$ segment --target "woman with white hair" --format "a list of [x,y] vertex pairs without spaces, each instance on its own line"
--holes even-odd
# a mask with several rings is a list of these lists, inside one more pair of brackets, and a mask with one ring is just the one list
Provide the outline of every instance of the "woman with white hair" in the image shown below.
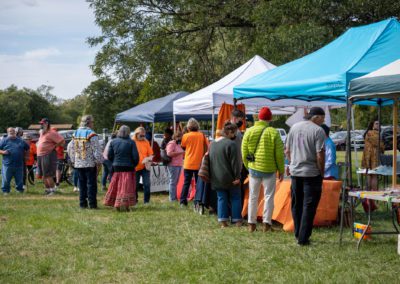
[[118,132],[117,137],[110,142],[107,157],[112,162],[113,172],[112,178],[107,192],[105,196],[104,205],[108,206],[112,206],[119,211],[130,211],[129,207],[136,205],[136,193],[135,172],[135,168],[138,162],[139,157],[136,145],[129,137],[130,129],[128,126],[122,125]]
[[199,132],[199,124],[196,119],[190,118],[187,125],[188,133],[184,134],[182,138],[181,147],[185,150],[184,165],[184,183],[180,197],[180,201],[181,207],[187,206],[187,200],[189,187],[194,176],[196,183],[198,178],[198,172],[200,168],[202,159],[204,155],[208,150],[208,146],[209,142],[203,133]]
[[[146,132],[143,127],[139,127],[135,129],[133,139],[136,144],[137,149],[139,154],[139,161],[135,169],[136,171],[136,188],[139,184],[140,177],[142,177],[144,194],[144,204],[150,203],[150,172],[145,165],[151,163],[153,156],[153,151],[148,140],[146,138]],[[136,200],[138,195],[136,191]]]

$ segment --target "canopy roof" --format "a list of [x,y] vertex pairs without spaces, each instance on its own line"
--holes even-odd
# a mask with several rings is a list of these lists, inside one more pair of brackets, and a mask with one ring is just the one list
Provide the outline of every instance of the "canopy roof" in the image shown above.
[[375,70],[395,60],[400,58],[400,24],[394,17],[386,20],[369,25],[352,28],[331,43],[309,55],[283,65],[254,77],[239,86],[234,87],[234,99],[247,99],[257,97],[262,97],[275,100],[295,98],[300,100],[311,101],[345,102],[348,91],[349,80],[359,77]]
[[[194,113],[199,114],[207,114],[218,113],[219,109],[224,102],[226,103],[233,104],[233,88],[258,74],[277,67],[257,55],[241,66],[224,77],[210,85],[199,90],[185,97],[174,102],[174,114],[190,114]],[[245,102],[246,106],[246,113],[256,113],[261,107],[265,105],[265,100],[249,100]],[[275,114],[283,113],[288,114],[292,113],[293,110],[281,110],[281,112],[275,110]]]
[[390,99],[390,95],[395,95],[400,96],[400,59],[399,59],[379,69],[364,76],[352,80],[350,83],[349,93],[350,99],[358,103],[362,102],[365,104],[378,104],[379,100],[382,105],[392,104],[394,102]]
[[185,97],[190,93],[181,91],[156,99],[147,102],[139,105],[120,113],[116,117],[116,122],[166,122],[173,121],[173,101]]

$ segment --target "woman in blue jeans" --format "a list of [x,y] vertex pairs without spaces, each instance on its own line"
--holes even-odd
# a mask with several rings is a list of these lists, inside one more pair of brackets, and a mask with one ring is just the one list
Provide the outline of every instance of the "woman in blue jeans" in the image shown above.
[[[211,144],[209,152],[210,164],[210,174],[211,188],[217,191],[218,203],[218,220],[222,228],[227,227],[228,226],[229,216],[231,216],[231,222],[236,224],[239,228],[242,224],[242,218],[241,213],[242,207],[241,200],[240,177],[240,170],[241,166],[239,162],[236,144],[234,141],[237,129],[236,125],[230,122],[226,122],[223,131],[222,136],[218,138]],[[229,212],[229,202],[231,205],[231,212]]]
[[167,156],[171,157],[171,161],[167,167],[169,175],[169,201],[173,201],[177,200],[176,192],[177,190],[177,185],[181,172],[183,164],[183,159],[184,151],[180,145],[182,135],[181,133],[177,133],[173,135],[173,140],[169,141],[166,147]]

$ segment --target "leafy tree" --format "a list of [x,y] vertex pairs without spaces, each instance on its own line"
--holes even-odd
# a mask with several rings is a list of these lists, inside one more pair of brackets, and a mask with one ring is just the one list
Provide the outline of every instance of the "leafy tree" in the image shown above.
[[83,91],[84,96],[86,96],[86,104],[84,109],[84,113],[93,115],[96,123],[95,124],[97,131],[101,131],[104,128],[112,129],[115,117],[116,114],[134,106],[134,101],[138,96],[141,85],[133,81],[129,84],[125,82],[118,84],[113,83],[110,79],[100,79],[93,82]]
[[276,65],[282,64],[307,54],[325,45],[350,27],[375,22],[393,16],[400,16],[400,2],[385,0],[324,1],[318,0],[305,0],[301,1],[289,0],[229,0],[225,1],[215,0],[88,0],[94,11],[97,25],[102,29],[101,36],[89,38],[88,42],[92,46],[101,46],[92,69],[96,75],[102,77],[112,76],[120,81],[138,80],[144,83],[138,102],[165,95],[170,92],[178,90],[192,91],[211,83],[240,65],[257,53]]

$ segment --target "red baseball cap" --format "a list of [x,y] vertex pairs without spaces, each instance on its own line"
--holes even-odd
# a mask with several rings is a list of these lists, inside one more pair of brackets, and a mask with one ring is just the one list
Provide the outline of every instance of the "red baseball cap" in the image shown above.
[[42,118],[39,123],[40,124],[44,124],[45,123],[49,124],[50,122],[48,118]]

